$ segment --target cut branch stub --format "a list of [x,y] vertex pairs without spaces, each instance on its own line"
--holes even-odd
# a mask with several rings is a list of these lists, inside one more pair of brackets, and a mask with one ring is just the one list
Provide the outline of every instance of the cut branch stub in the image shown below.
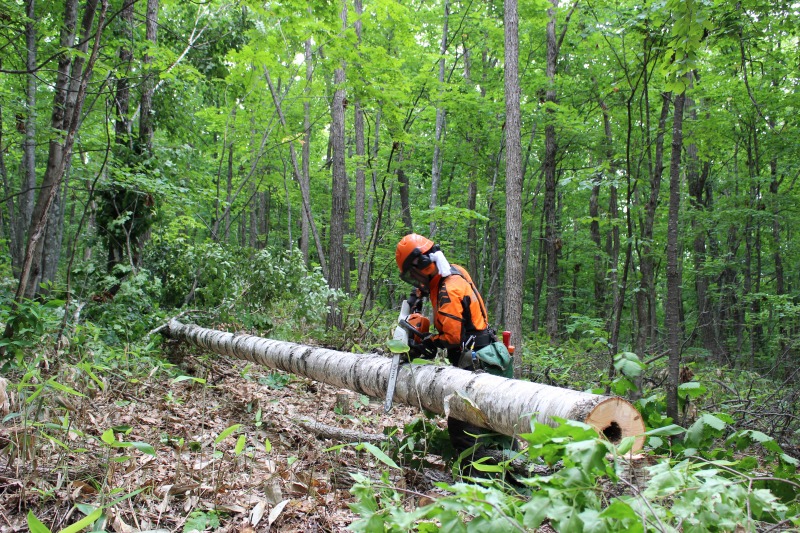
[[[444,366],[403,364],[398,373],[394,401],[443,414],[508,435],[531,432],[531,418],[553,426],[555,417],[587,423],[612,442],[620,442],[624,437],[636,436],[633,452],[643,447],[645,427],[641,416],[631,404],[620,398],[597,395]],[[249,361],[377,398],[385,398],[392,359],[378,354],[356,354],[280,341],[242,334],[235,334],[183,324],[173,319],[163,333],[169,337],[183,340],[216,353]]]

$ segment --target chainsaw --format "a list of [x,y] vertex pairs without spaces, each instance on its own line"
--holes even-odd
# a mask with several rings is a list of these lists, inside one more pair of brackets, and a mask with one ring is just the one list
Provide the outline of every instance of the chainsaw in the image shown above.
[[[398,320],[398,324],[394,330],[393,339],[402,342],[410,347],[414,344],[421,343],[423,339],[430,335],[429,331],[430,321],[425,317],[419,313],[411,313],[412,309],[407,300],[402,305]],[[400,362],[401,353],[393,353],[392,362],[384,407],[384,412],[388,414],[392,407],[393,399]]]

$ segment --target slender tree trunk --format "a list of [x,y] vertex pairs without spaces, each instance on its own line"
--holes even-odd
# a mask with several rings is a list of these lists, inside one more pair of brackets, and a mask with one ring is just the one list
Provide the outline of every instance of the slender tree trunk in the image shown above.
[[[366,167],[367,161],[364,122],[364,113],[359,95],[355,98],[354,113],[354,119],[356,159],[355,218],[356,236],[360,244],[358,248],[357,267],[358,278],[357,285],[358,292],[362,298],[367,299],[369,290],[369,267],[367,261],[368,256],[369,238],[366,221]],[[360,48],[362,36],[362,23],[363,7],[362,0],[354,0],[356,15],[355,28]]]
[[[35,151],[36,147],[36,101],[37,79],[36,71],[37,47],[35,0],[28,0],[26,11],[27,20],[25,24],[26,48],[26,66],[28,70],[26,90],[26,107],[25,128],[23,145],[22,174],[23,180],[21,184],[19,200],[19,210],[13,222],[13,229],[11,243],[11,250],[12,268],[15,275],[19,275],[24,252],[26,233],[30,226],[35,197],[36,181]],[[10,216],[14,211],[9,211]]]
[[678,421],[678,392],[682,341],[680,320],[681,302],[681,278],[679,264],[679,229],[680,195],[681,155],[683,140],[683,112],[686,95],[683,91],[675,97],[674,106],[671,159],[670,164],[670,195],[668,220],[666,266],[667,296],[665,311],[665,317],[667,333],[667,341],[669,352],[667,391],[667,416]]
[[[559,313],[560,299],[559,276],[559,252],[562,244],[557,225],[557,207],[556,203],[557,185],[556,156],[558,150],[555,125],[555,114],[552,107],[547,107],[548,121],[545,127],[545,152],[543,164],[545,179],[545,192],[543,206],[545,217],[545,250],[547,258],[547,292],[546,315],[546,331],[553,343],[559,338]],[[547,56],[546,63],[546,74],[548,82],[545,99],[546,105],[551,106],[557,102],[555,80],[558,52],[558,45],[556,37],[556,16],[558,8],[558,0],[551,0],[551,6],[548,10],[548,22],[546,28]]]
[[[345,281],[346,251],[344,245],[344,237],[347,224],[348,202],[348,182],[345,165],[345,86],[345,65],[343,60],[339,68],[335,69],[334,76],[335,91],[331,107],[331,128],[332,172],[332,186],[330,236],[330,266],[328,281],[331,289],[343,289]],[[342,317],[334,302],[332,302],[328,319],[328,327],[342,328]],[[343,32],[347,26],[347,2],[343,0],[341,14]]]
[[[306,80],[304,105],[304,140],[302,148],[302,172],[296,176],[301,192],[302,201],[304,206],[310,205],[310,150],[312,133],[311,122],[311,96],[313,76],[312,51],[312,41],[309,37],[305,42],[305,52]],[[310,209],[303,208],[301,219],[301,243],[300,247],[305,265],[309,265],[309,234],[312,223],[309,213]]]
[[663,161],[664,141],[671,97],[671,93],[662,93],[662,107],[658,122],[655,144],[655,155],[650,184],[649,194],[645,207],[645,216],[641,231],[642,235],[641,256],[640,264],[642,289],[641,297],[647,301],[641,306],[646,312],[639,320],[644,323],[640,332],[641,337],[638,343],[642,349],[655,340],[657,329],[657,301],[655,282],[655,259],[652,248],[656,212],[657,210],[664,167]]
[[497,185],[502,159],[502,154],[505,144],[504,135],[494,162],[494,168],[490,188],[491,193],[489,199],[487,228],[485,237],[488,241],[489,286],[488,290],[484,290],[483,280],[485,269],[481,272],[479,290],[486,294],[486,301],[494,303],[495,307],[493,311],[494,316],[503,316],[497,311],[503,299],[497,296],[497,281],[502,270],[500,258],[498,228],[500,223],[497,205]]
[[[10,242],[14,243],[14,231],[12,227],[14,223],[12,219],[14,212],[14,205],[12,199],[12,195],[5,163],[5,151],[3,148],[3,121],[2,106],[0,106],[0,180],[2,180],[3,194],[7,199],[6,204],[8,217],[10,218],[6,219],[2,211],[0,211],[0,240],[5,236],[5,228],[7,228],[10,236]],[[0,58],[0,69],[2,69],[2,58]]]
[[[477,220],[474,218],[470,218],[467,230],[467,243],[466,243],[468,262],[468,270],[474,277],[478,272],[478,249]],[[477,191],[478,187],[477,178],[477,171],[474,167],[469,174],[469,181],[467,195],[467,209],[473,212],[477,209]],[[464,65],[464,77],[465,81],[468,85],[472,85],[472,71],[471,50],[465,46],[463,55]],[[479,139],[475,138],[469,131],[466,134],[467,143],[472,146],[475,153],[480,153]]]
[[[438,205],[438,192],[441,174],[441,169],[442,165],[440,159],[441,147],[446,113],[440,102],[437,103],[434,135],[434,143],[431,178],[431,193],[429,207],[433,211]],[[449,0],[444,0],[444,9],[442,37],[440,47],[439,70],[438,76],[439,88],[439,95],[441,95],[443,89],[445,69],[445,61],[444,56],[447,50],[448,42]],[[436,223],[435,218],[430,221],[429,232],[430,238],[433,239],[436,232]]]
[[119,18],[121,27],[120,31],[121,43],[118,54],[121,74],[116,78],[116,91],[114,100],[115,114],[115,150],[117,157],[121,158],[129,154],[132,150],[130,111],[130,81],[128,77],[132,66],[133,52],[131,48],[133,39],[133,28],[134,6],[135,0],[125,0]]
[[[149,157],[152,155],[152,144],[154,132],[154,128],[152,102],[155,84],[155,75],[151,68],[152,58],[149,54],[145,54],[143,60],[144,78],[142,82],[142,90],[140,110],[139,139],[139,152]],[[159,0],[147,0],[145,25],[146,37],[149,46],[155,46],[157,42],[157,35]]]
[[[607,283],[611,289],[611,311],[608,316],[609,331],[613,331],[614,310],[619,302],[619,296],[620,292],[618,278],[620,247],[618,201],[618,190],[613,179],[609,184],[609,201],[608,214],[610,226],[606,238],[606,254],[608,261]],[[602,99],[598,102],[602,112],[606,146],[605,156],[609,166],[609,172],[610,176],[616,176],[618,168],[614,159],[613,138],[610,118],[607,105]],[[616,344],[612,342],[611,350],[616,351]]]
[[397,161],[396,173],[399,185],[399,193],[400,197],[402,218],[406,233],[410,233],[414,231],[411,213],[409,195],[409,181],[404,169],[404,147],[402,143],[396,143],[399,150]]
[[518,75],[519,51],[517,0],[505,0],[504,7],[505,56],[506,138],[506,262],[504,317],[505,329],[509,330],[519,349],[520,356],[515,357],[515,376],[521,376],[522,348],[522,318],[524,273],[522,269],[522,208],[521,204],[523,180],[522,169],[520,104],[520,91]]
[[247,211],[249,224],[247,233],[248,237],[246,243],[252,250],[257,248],[259,228],[258,216],[260,205],[260,195],[255,184],[253,183],[250,202],[248,205]]
[[[478,241],[477,228],[477,219],[471,218],[468,225],[467,238],[468,260],[469,272],[474,274],[478,272],[478,254],[477,245]],[[477,206],[477,181],[474,175],[472,175],[468,187],[468,199],[467,208],[472,211],[475,211]]]
[[[223,242],[228,244],[230,237],[231,214],[232,204],[233,180],[233,165],[234,143],[234,139],[231,138],[227,147],[226,191],[225,202],[226,207],[223,218]],[[235,123],[236,109],[235,107],[231,118]]]
[[593,184],[590,196],[589,204],[590,228],[590,237],[594,245],[594,294],[595,304],[598,311],[604,315],[605,303],[606,275],[606,267],[605,254],[603,249],[600,228],[600,221],[599,198],[602,180],[602,175],[599,173],[592,178]]
[[[58,72],[54,92],[54,100],[51,124],[53,131],[66,133],[65,139],[55,138],[50,142],[47,166],[32,215],[24,263],[20,273],[21,290],[18,294],[18,298],[32,298],[37,292],[41,280],[44,245],[44,234],[51,208],[60,189],[71,156],[75,133],[79,127],[87,80],[83,67],[86,61],[84,55],[77,56],[73,61],[70,54],[64,54],[59,61]],[[73,47],[77,17],[77,0],[68,0],[65,6],[65,15],[61,38],[62,50]],[[82,40],[77,49],[85,55],[91,36],[91,30],[97,7],[97,0],[90,0],[85,6],[82,22]],[[84,86],[82,94],[75,90],[74,97],[70,95],[70,80],[77,80],[78,87]],[[99,40],[100,27],[97,36]],[[67,151],[67,139],[69,144]]]
[[543,212],[540,220],[539,245],[537,266],[534,278],[532,323],[531,325],[533,332],[538,333],[540,329],[541,325],[540,309],[541,305],[541,293],[545,282],[547,261],[546,256],[546,247],[544,235],[545,228],[544,219],[544,214]]

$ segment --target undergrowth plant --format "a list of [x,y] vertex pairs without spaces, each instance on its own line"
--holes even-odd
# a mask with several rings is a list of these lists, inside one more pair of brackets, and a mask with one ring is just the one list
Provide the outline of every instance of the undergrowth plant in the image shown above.
[[[616,445],[598,437],[592,428],[579,422],[559,420],[556,428],[533,421],[531,433],[519,435],[526,445],[524,456],[532,463],[549,465],[552,474],[523,476],[505,472],[517,481],[512,485],[494,479],[466,478],[464,482],[436,484],[445,494],[428,505],[409,506],[409,500],[431,499],[389,484],[388,472],[378,481],[357,474],[351,492],[359,499],[351,508],[361,516],[349,529],[368,533],[388,531],[446,531],[463,532],[502,531],[533,531],[546,521],[557,531],[627,532],[646,531],[675,532],[757,531],[762,523],[800,526],[800,478],[796,471],[798,462],[786,454],[767,435],[750,431],[730,431],[723,419],[709,414],[696,421],[687,431],[673,424],[648,432],[649,445],[672,455],[642,459],[629,455],[635,437],[628,437]],[[630,473],[639,468],[646,478],[643,485]]]

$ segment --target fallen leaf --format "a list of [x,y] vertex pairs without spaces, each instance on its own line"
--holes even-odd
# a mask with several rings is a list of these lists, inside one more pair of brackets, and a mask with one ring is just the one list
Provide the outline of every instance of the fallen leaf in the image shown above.
[[257,526],[261,519],[262,519],[267,507],[268,502],[264,500],[260,500],[251,511],[249,517],[250,524],[253,526]]
[[290,500],[284,500],[274,507],[270,512],[268,516],[268,526],[271,527],[273,523],[277,520],[283,510]]

